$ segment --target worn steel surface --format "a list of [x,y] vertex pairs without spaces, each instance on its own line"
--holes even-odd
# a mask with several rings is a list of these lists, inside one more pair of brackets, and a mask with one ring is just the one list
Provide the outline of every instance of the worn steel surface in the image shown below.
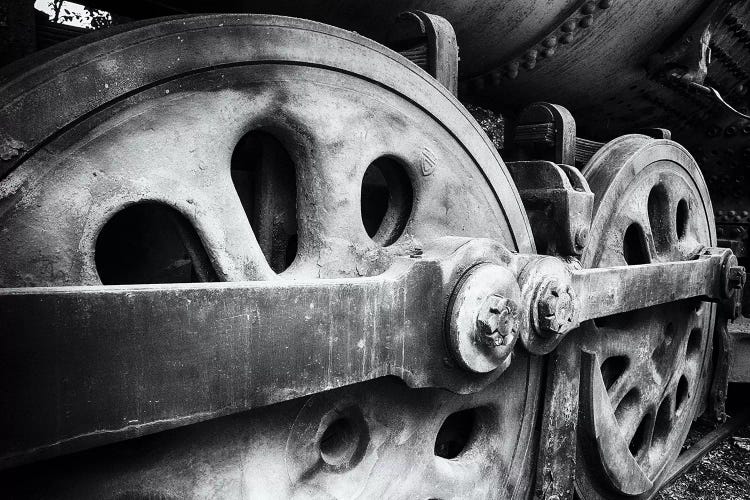
[[[479,392],[510,366],[519,334],[531,353],[548,353],[578,322],[693,297],[723,299],[723,255],[689,261],[573,271],[563,276],[549,261],[565,262],[542,257],[543,265],[524,265],[529,255],[514,256],[496,242],[486,239],[442,238],[421,253],[398,257],[385,273],[371,278],[328,280],[273,280],[226,284],[83,287],[32,287],[0,290],[0,318],[6,326],[0,345],[2,403],[15,409],[1,418],[2,467],[183,425],[387,375],[396,375],[412,387],[440,387],[459,393]],[[567,279],[568,303],[561,308],[559,292],[545,311],[537,283]],[[625,295],[626,289],[660,281],[661,292]],[[553,330],[552,322],[566,325]],[[539,328],[547,320],[547,330]]]
[[[490,240],[448,238],[420,255],[397,258],[388,272],[372,278],[336,280],[280,280],[219,284],[183,284],[117,287],[32,287],[0,291],[0,316],[5,326],[2,342],[2,403],[15,409],[3,415],[0,435],[1,467],[183,425],[387,375],[396,375],[412,387],[443,387],[459,393],[477,392],[497,378],[510,363],[514,342],[506,346],[502,369],[494,364],[477,376],[449,363],[451,354],[441,334],[451,292],[465,273],[480,262],[517,289],[509,252]],[[481,301],[491,295],[482,291]]]
[[[607,317],[584,324],[578,340],[582,355],[576,486],[583,498],[613,497],[647,497],[658,487],[678,453],[696,410],[701,406],[710,350],[715,308],[704,302],[692,300]],[[644,136],[625,136],[608,144],[594,156],[584,172],[596,196],[592,237],[581,262],[588,267],[690,259],[704,247],[715,243],[715,234],[706,187],[695,163],[684,149],[668,141],[651,139]],[[630,286],[632,294],[642,294],[654,284]]]
[[744,318],[739,318],[731,323],[727,338],[727,353],[726,358],[727,377],[729,382],[750,383],[750,319]]
[[593,205],[593,195],[581,173],[570,165],[557,165],[549,161],[520,161],[508,163],[508,167],[519,191],[531,223],[537,249],[540,253],[579,256],[587,244]]
[[[97,285],[104,279],[99,238],[123,228],[132,239],[145,236],[116,221],[145,207],[148,224],[174,219],[186,252],[173,262],[158,262],[158,273],[193,265],[197,276],[181,275],[183,282],[213,275],[196,271],[206,263],[218,280],[301,280],[363,277],[363,288],[403,255],[422,256],[430,241],[444,235],[493,238],[515,251],[532,252],[531,232],[517,192],[494,147],[451,93],[403,58],[357,35],[310,22],[271,17],[203,16],[148,25],[89,44],[82,43],[72,52],[0,78],[3,130],[18,146],[3,162],[1,213],[2,286]],[[418,496],[437,497],[443,492],[476,492],[477,496],[523,497],[530,487],[541,362],[517,345],[511,365],[494,384],[471,396],[403,388],[386,379],[323,393],[309,400],[300,400],[185,430],[194,437],[189,443],[171,433],[90,453],[102,475],[94,474],[85,457],[67,457],[64,475],[47,474],[57,496],[100,498],[107,495],[199,497],[207,495],[257,497],[259,489],[273,496]],[[123,371],[87,386],[68,387],[76,396],[53,402],[41,435],[75,436],[78,415],[106,418],[84,438],[91,444],[119,428],[119,438],[148,431],[137,427],[143,416],[173,418],[158,409],[165,400],[153,398],[117,406],[118,395],[138,390],[147,372],[171,377],[162,383],[177,390],[164,396],[178,408],[202,406],[209,413],[237,403],[244,388],[233,384],[235,374],[208,350],[192,351],[187,345],[166,357],[176,363],[145,362],[155,371]],[[261,186],[281,190],[282,200],[295,199],[297,245],[283,244],[286,259],[271,258],[276,245],[262,243],[278,227],[287,238],[289,203],[260,203],[269,210],[280,210],[278,221],[252,207],[237,185],[243,166],[235,166],[234,152],[256,151],[241,144],[249,131],[261,131],[277,139],[261,154],[263,175],[292,165],[297,185],[290,192],[288,177],[273,178]],[[390,191],[380,227],[369,225],[369,200],[384,184],[368,174],[370,165],[386,158],[381,174]],[[2,475],[3,490],[45,493],[50,483],[25,481],[17,469]],[[145,266],[115,252],[113,236],[109,259],[126,272],[115,279],[139,279]],[[166,338],[153,337],[156,347],[189,334],[166,321],[175,315],[191,316],[175,304],[162,318]],[[231,360],[266,352],[211,338],[208,342]],[[56,359],[97,366],[117,364],[122,358],[79,352]],[[260,397],[269,403],[302,394],[304,376]],[[315,372],[334,375],[338,361],[328,362],[327,353],[298,351],[297,356],[311,355]],[[89,390],[114,401],[101,415],[89,404]],[[278,327],[289,347],[311,345],[292,334],[311,335]],[[130,315],[109,333],[125,332],[139,317]],[[137,357],[138,347],[124,337],[114,343]],[[160,240],[172,233],[156,226],[144,237]],[[184,288],[197,300],[211,285]],[[215,335],[244,334],[230,325]],[[119,467],[120,453],[130,454],[129,467]],[[48,345],[66,345],[49,331]],[[248,305],[235,304],[236,314],[249,314]],[[277,297],[275,307],[283,317],[284,297]],[[282,353],[272,351],[263,362],[281,359]],[[437,343],[444,342],[441,330],[431,332]],[[452,360],[438,357],[430,362],[449,365]],[[197,370],[180,373],[183,361]],[[148,262],[155,255],[146,251],[138,258]],[[38,341],[45,342],[45,332],[36,328]],[[322,380],[313,391],[332,387]],[[95,344],[105,339],[76,337]],[[217,303],[216,319],[225,315]],[[131,300],[149,295],[141,290]],[[33,406],[33,393],[23,396]],[[197,381],[197,392],[186,389]]]

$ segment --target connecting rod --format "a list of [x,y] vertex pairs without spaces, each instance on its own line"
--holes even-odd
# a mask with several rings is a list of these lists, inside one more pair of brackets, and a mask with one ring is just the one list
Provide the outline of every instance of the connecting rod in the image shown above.
[[398,376],[412,387],[439,387],[462,393],[476,392],[497,378],[511,362],[518,337],[532,354],[549,352],[583,320],[693,297],[709,300],[735,300],[737,284],[743,277],[730,250],[706,250],[696,260],[581,271],[560,258],[514,254],[494,240],[444,237],[418,253],[397,257],[388,272],[369,278],[297,281],[284,279],[256,282],[0,289],[0,403],[14,412],[0,412],[0,468],[113,442],[388,375]]

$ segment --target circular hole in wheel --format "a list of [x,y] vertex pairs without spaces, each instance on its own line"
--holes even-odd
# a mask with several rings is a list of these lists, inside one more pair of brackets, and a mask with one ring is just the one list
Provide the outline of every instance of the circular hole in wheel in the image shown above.
[[683,239],[686,235],[689,215],[688,203],[685,199],[681,199],[678,203],[677,207],[676,216],[676,227],[677,235],[679,239]]
[[410,179],[403,165],[393,158],[387,157],[381,157],[369,165],[363,177],[361,196],[361,214],[364,227],[367,233],[374,241],[382,246],[387,246],[393,243],[402,235],[411,214],[413,203],[413,191]]
[[335,410],[326,415],[321,422],[323,429],[318,442],[320,457],[323,462],[335,470],[343,470],[353,467],[361,460],[369,440],[366,424],[360,410],[354,406],[340,410]]
[[447,459],[456,459],[466,451],[474,438],[476,431],[478,417],[477,410],[472,408],[452,413],[445,420],[440,428],[436,437],[434,448],[434,454],[439,457]]

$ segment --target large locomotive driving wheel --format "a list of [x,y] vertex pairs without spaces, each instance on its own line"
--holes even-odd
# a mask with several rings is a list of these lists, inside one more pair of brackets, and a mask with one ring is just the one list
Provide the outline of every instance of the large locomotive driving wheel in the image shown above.
[[[419,255],[424,244],[441,236],[490,237],[521,253],[533,251],[527,218],[507,171],[486,137],[458,102],[425,73],[396,54],[357,35],[315,23],[279,17],[232,15],[171,19],[122,32],[0,78],[0,115],[4,124],[0,213],[0,283],[3,287],[251,280],[374,276],[386,269],[396,255]],[[45,434],[31,448],[14,450],[15,442],[3,443],[10,461],[26,462],[63,453],[50,465],[32,464],[5,472],[1,482],[19,495],[79,498],[302,497],[345,498],[520,497],[529,490],[540,363],[517,346],[511,366],[496,381],[476,394],[459,395],[438,389],[408,389],[402,382],[352,365],[350,378],[329,377],[324,387],[308,386],[308,373],[330,370],[332,360],[319,359],[299,368],[298,384],[226,408],[213,401],[232,392],[233,373],[224,374],[187,401],[172,394],[102,409],[101,422],[121,422],[121,427],[83,433],[76,419],[89,409],[72,406],[85,389],[57,381],[58,406],[53,411],[3,417],[4,427],[27,417],[57,439],[51,446]],[[112,395],[138,394],[139,374],[126,371],[116,377],[106,376],[97,383],[113,383]],[[176,424],[180,410],[205,401],[205,411],[180,417],[184,423],[213,420],[127,442],[123,440]],[[308,332],[326,343],[352,341],[318,332]],[[73,455],[64,454],[113,441],[119,443]],[[278,401],[282,402],[231,416],[225,414]],[[369,382],[343,387],[354,375]],[[186,380],[199,375],[185,370]]]
[[[576,334],[582,349],[577,488],[583,498],[646,498],[654,493],[680,449],[701,401],[715,308],[710,303],[687,300],[586,322]],[[673,142],[638,136],[624,136],[611,142],[593,157],[584,172],[595,196],[595,211],[589,243],[582,257],[583,267],[605,267],[692,259],[716,241],[710,201],[703,178],[694,161],[684,149]],[[649,290],[645,288],[630,293],[647,294]]]

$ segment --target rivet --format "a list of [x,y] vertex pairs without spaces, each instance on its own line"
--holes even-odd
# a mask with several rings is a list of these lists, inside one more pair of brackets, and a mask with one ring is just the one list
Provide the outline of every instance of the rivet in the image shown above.
[[557,44],[557,39],[555,36],[551,36],[543,41],[542,45],[547,48],[552,48],[556,46]]
[[554,55],[555,53],[555,49],[553,48],[547,48],[543,50],[542,49],[541,55],[546,58],[546,57],[550,57]]
[[581,11],[582,13],[587,15],[593,13],[595,9],[595,5],[594,2],[589,1],[591,2],[588,2],[582,6]]
[[562,44],[567,44],[571,43],[573,39],[573,34],[572,36],[571,32],[560,37],[559,42]]
[[584,17],[580,19],[579,24],[582,28],[588,28],[593,22],[593,16],[589,15]]
[[536,59],[538,55],[538,51],[536,49],[532,49],[528,52],[527,52],[525,58],[526,56],[527,61],[531,61],[536,60]]
[[536,60],[532,59],[528,59],[530,60],[525,61],[523,65],[525,68],[530,70],[535,68],[536,64]]
[[510,63],[509,63],[507,67],[508,75],[509,78],[514,79],[518,76],[519,70],[519,63],[518,61],[514,61]]
[[566,33],[570,33],[574,31],[576,28],[577,24],[575,20],[569,20],[562,25],[561,30]]
[[598,5],[600,9],[606,9],[610,7],[611,5],[611,0],[601,0]]

